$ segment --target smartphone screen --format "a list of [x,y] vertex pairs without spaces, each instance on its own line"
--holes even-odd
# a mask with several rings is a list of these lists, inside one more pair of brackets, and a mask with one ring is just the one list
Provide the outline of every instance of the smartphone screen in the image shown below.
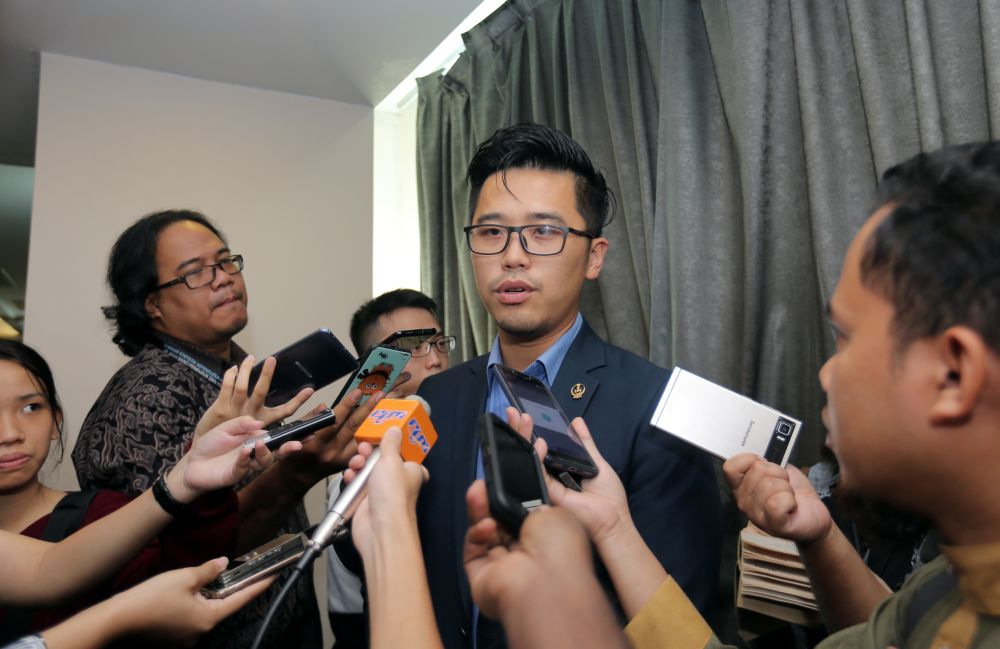
[[385,392],[391,389],[411,358],[410,352],[381,346],[376,346],[369,351],[361,364],[344,387],[334,402],[334,406],[345,396],[354,390],[360,388],[363,393],[358,405],[362,404],[372,395],[380,391]]
[[549,450],[546,460],[546,465],[555,470],[564,470],[588,478],[597,475],[597,468],[549,389],[539,380],[507,367],[496,365],[494,370],[512,405],[521,412],[532,416],[535,434],[545,439]]

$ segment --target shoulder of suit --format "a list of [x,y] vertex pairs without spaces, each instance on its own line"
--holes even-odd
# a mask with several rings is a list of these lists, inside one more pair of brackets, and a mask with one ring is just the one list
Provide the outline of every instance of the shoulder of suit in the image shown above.
[[604,341],[606,352],[607,365],[612,368],[619,368],[627,371],[631,373],[637,372],[654,376],[662,376],[664,381],[669,376],[670,370],[657,365],[644,358],[637,355],[625,349]]
[[422,394],[429,389],[433,390],[441,386],[450,386],[457,382],[461,382],[468,381],[470,374],[479,374],[484,376],[488,355],[482,355],[426,378],[423,382],[418,392]]

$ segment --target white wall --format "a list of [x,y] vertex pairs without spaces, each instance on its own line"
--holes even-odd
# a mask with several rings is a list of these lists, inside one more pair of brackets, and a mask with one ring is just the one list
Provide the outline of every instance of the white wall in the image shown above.
[[418,102],[413,94],[401,107],[393,106],[389,109],[376,108],[374,115],[374,180],[373,217],[374,231],[372,291],[373,296],[398,288],[420,289],[420,243],[416,159],[416,122]]
[[[227,233],[232,249],[245,255],[251,324],[236,339],[244,348],[258,355],[270,353],[319,326],[328,326],[346,342],[350,314],[371,293],[373,108],[204,81],[55,55],[42,56],[35,185],[26,300],[25,341],[38,349],[52,365],[66,413],[67,457],[48,483],[67,489],[77,486],[68,453],[87,411],[113,372],[124,362],[98,309],[109,301],[104,276],[110,247],[119,233],[142,214],[166,208],[190,208],[205,212]],[[311,516],[316,519],[316,498],[311,498]]]
[[49,54],[42,58],[36,173],[26,305],[26,342],[38,348],[52,365],[66,412],[70,442],[108,377],[126,360],[113,344],[98,307],[109,302],[104,276],[110,246],[121,231],[144,213],[178,206],[203,211],[225,230],[234,251],[245,255],[251,324],[236,338],[244,348],[259,355],[274,351],[318,326],[328,326],[346,341],[350,313],[371,292],[372,108],[204,81]]

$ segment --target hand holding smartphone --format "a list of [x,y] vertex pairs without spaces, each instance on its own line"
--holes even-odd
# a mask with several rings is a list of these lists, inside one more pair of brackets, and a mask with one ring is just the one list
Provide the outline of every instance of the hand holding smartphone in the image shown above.
[[498,417],[487,412],[479,419],[479,433],[482,447],[485,478],[490,514],[509,533],[516,538],[524,520],[531,511],[550,502],[539,459],[532,445]]
[[493,365],[494,374],[512,406],[522,413],[530,414],[533,422],[534,434],[545,439],[548,449],[544,464],[548,470],[565,482],[564,472],[581,479],[594,478],[598,472],[598,467],[571,427],[570,422],[546,384],[538,379],[501,365]]
[[379,345],[370,350],[349,380],[348,380],[332,405],[336,405],[348,394],[357,389],[361,389],[363,394],[357,405],[361,405],[372,395],[380,391],[385,392],[393,387],[411,357],[410,352]]
[[244,588],[293,563],[305,552],[305,537],[300,534],[285,534],[233,560],[233,566],[221,573],[201,591],[204,596],[213,599],[224,598]]
[[[279,351],[273,355],[276,363],[269,390],[265,399],[265,405],[273,407],[283,404],[299,393],[303,388],[310,387],[317,390],[322,388],[349,373],[357,367],[357,361],[329,329],[321,328]],[[248,394],[252,394],[263,368],[264,359],[253,366],[249,380]]]

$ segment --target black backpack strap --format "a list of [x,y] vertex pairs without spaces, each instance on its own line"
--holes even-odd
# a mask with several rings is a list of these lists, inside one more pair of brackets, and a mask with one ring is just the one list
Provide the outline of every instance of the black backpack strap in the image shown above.
[[[82,492],[69,492],[55,507],[40,539],[50,542],[59,542],[80,528],[92,501],[99,490],[91,490]],[[29,607],[6,607],[3,611],[2,625],[0,623],[0,644],[6,643],[29,633],[34,609]]]
[[906,609],[902,635],[897,645],[901,647],[906,645],[908,639],[920,621],[943,597],[956,588],[958,579],[950,569],[947,569],[931,578],[917,590]]
[[80,528],[92,501],[99,490],[69,492],[55,507],[41,537],[43,541],[58,542],[69,536]]

